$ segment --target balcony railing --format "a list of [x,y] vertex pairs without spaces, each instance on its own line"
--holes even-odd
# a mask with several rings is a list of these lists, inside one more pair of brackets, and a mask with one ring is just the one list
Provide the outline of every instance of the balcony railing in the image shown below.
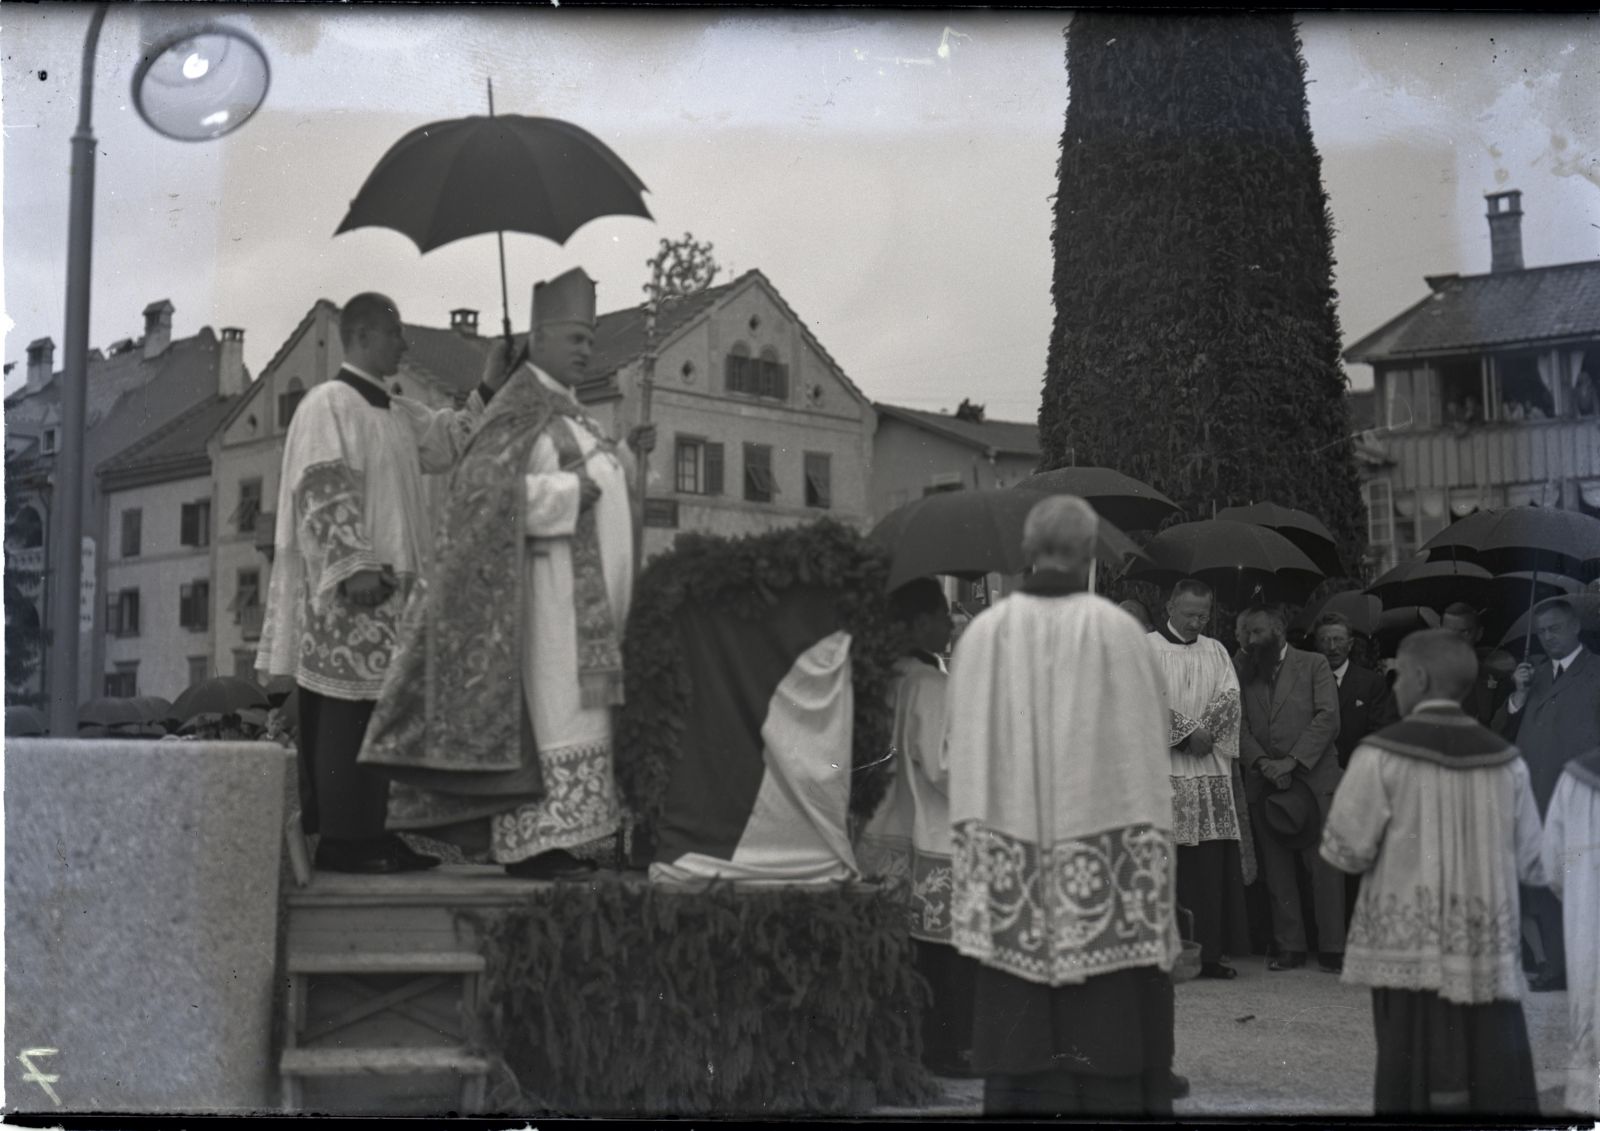
[[1378,443],[1394,462],[1392,478],[1396,490],[1473,487],[1547,482],[1551,480],[1600,477],[1600,418],[1485,424],[1441,428],[1427,431],[1378,433]]

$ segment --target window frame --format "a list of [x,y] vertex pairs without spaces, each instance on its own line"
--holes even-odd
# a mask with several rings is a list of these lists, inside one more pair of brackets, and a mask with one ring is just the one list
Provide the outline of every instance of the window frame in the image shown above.
[[[831,509],[833,496],[831,470],[831,453],[810,451],[804,451],[803,458],[804,503],[808,508],[823,509]],[[819,488],[816,482],[814,465],[820,467],[821,483]]]
[[[773,445],[745,442],[743,446],[743,497],[746,502],[769,505],[775,502],[779,492],[772,465]],[[765,488],[753,481],[757,478],[765,478]],[[765,498],[757,497],[764,492]]]
[[[264,502],[264,482],[262,477],[256,476],[239,480],[239,502],[229,521],[233,524],[236,533],[254,535],[257,521],[263,512]],[[247,513],[247,508],[251,502],[246,488],[251,486],[255,487],[254,510]]]
[[142,557],[142,507],[124,507],[120,513],[121,519],[119,554],[120,559],[130,559]]

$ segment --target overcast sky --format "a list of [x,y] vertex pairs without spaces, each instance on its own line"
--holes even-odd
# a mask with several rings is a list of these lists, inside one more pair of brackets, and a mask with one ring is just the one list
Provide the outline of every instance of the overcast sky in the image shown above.
[[[245,328],[246,363],[258,374],[315,300],[383,288],[411,322],[446,326],[450,308],[475,307],[489,329],[500,321],[494,238],[470,238],[421,257],[405,236],[375,228],[332,236],[370,169],[400,135],[427,122],[486,111],[484,79],[493,77],[499,111],[567,118],[601,137],[642,177],[656,222],[615,216],[590,223],[563,246],[525,234],[507,235],[514,326],[526,327],[531,284],[580,263],[598,280],[601,310],[638,303],[656,241],[688,231],[714,242],[724,275],[759,267],[870,398],[922,408],[952,408],[967,395],[1001,418],[1035,418],[1051,321],[1051,197],[1067,95],[1062,12],[752,13],[435,8],[379,11],[348,7],[205,8],[254,32],[269,54],[274,77],[267,107],[235,135],[203,145],[167,141],[139,122],[128,95],[142,35],[152,39],[177,6],[113,5],[100,45],[94,112],[100,146],[91,345],[141,334],[143,307],[169,297],[178,337],[229,324]],[[1426,294],[1423,274],[1488,270],[1484,192],[1523,190],[1525,262],[1535,266],[1600,256],[1600,22],[1593,17],[1314,15],[1302,19],[1312,122],[1333,214],[1341,322],[1349,343]],[[62,335],[70,136],[75,126],[85,6],[0,6],[3,147],[5,360],[19,362],[5,389],[21,383],[28,341]],[[1368,369],[1353,367],[1357,387],[1371,384]]]

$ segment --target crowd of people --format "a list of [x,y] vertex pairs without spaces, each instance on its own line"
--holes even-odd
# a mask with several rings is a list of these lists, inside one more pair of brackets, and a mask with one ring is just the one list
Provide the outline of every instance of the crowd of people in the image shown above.
[[[1352,658],[1357,634],[1335,613],[1314,624],[1315,653],[1292,646],[1283,609],[1258,605],[1240,615],[1236,655],[1210,634],[1215,595],[1198,579],[1178,583],[1158,617],[1094,594],[1096,515],[1080,498],[1043,499],[1026,521],[1027,575],[1016,592],[971,617],[951,607],[936,579],[918,579],[888,597],[908,644],[893,687],[895,781],[856,845],[864,875],[904,875],[909,932],[934,997],[924,1028],[928,1064],[940,1072],[984,1077],[986,1113],[1163,1115],[1188,1085],[1174,1071],[1174,962],[1185,938],[1199,945],[1201,978],[1234,979],[1251,950],[1251,891],[1264,897],[1272,974],[1315,964],[1373,990],[1378,1113],[1538,1111],[1522,1007],[1525,937],[1539,988],[1572,988],[1571,1109],[1597,1113],[1600,875],[1600,660],[1582,647],[1572,606],[1552,601],[1535,618],[1545,656],[1499,681],[1478,662],[1476,614],[1464,605],[1401,645],[1391,683]],[[434,411],[387,389],[407,346],[397,307],[379,294],[356,295],[341,312],[342,371],[310,392],[289,426],[281,483],[276,558],[257,668],[297,684],[301,819],[320,870],[395,874],[438,864],[397,834],[420,831],[539,880],[585,877],[595,864],[571,851],[617,832],[621,819],[612,758],[613,710],[622,699],[620,644],[633,588],[634,461],[655,446],[648,424],[616,444],[574,397],[595,341],[595,283],[578,269],[535,288],[530,339],[519,357],[497,342],[465,407]],[[449,495],[435,531],[421,476],[449,470]]]
[[1547,659],[1519,664],[1510,681],[1495,681],[1478,661],[1476,612],[1452,605],[1441,628],[1412,633],[1399,647],[1391,680],[1351,659],[1357,633],[1337,612],[1316,620],[1313,652],[1290,646],[1284,609],[1257,605],[1240,614],[1236,655],[1207,634],[1215,597],[1201,580],[1177,583],[1157,623],[1092,594],[1095,513],[1079,499],[1041,501],[1026,525],[1031,571],[1017,592],[970,620],[941,675],[934,646],[951,621],[936,583],[927,578],[893,596],[916,644],[902,671],[895,730],[906,793],[888,802],[868,834],[883,842],[909,838],[912,930],[936,998],[926,1037],[938,1067],[984,1077],[986,1113],[1163,1116],[1188,1085],[1173,1069],[1171,968],[1180,936],[1200,946],[1200,978],[1238,978],[1228,958],[1252,953],[1246,889],[1256,881],[1270,909],[1269,973],[1316,967],[1372,990],[1377,1058],[1376,1113],[1537,1115],[1538,1095],[1521,997],[1533,990],[1569,990],[1571,1057],[1564,1102],[1575,1113],[1597,1114],[1600,877],[1600,660],[1581,645],[1575,609],[1559,599],[1539,607],[1534,627]]

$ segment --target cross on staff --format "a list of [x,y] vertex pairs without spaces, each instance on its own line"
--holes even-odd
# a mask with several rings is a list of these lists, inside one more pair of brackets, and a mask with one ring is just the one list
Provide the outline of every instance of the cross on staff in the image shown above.
[[[640,426],[649,424],[651,419],[659,319],[667,304],[700,293],[709,287],[719,268],[711,256],[712,243],[697,243],[687,231],[680,240],[661,239],[658,254],[645,262],[651,269],[650,279],[643,287],[647,297],[645,309],[645,342],[640,404]],[[636,493],[639,504],[635,511],[634,565],[636,577],[643,560],[644,512],[649,470],[648,454],[638,461]]]

